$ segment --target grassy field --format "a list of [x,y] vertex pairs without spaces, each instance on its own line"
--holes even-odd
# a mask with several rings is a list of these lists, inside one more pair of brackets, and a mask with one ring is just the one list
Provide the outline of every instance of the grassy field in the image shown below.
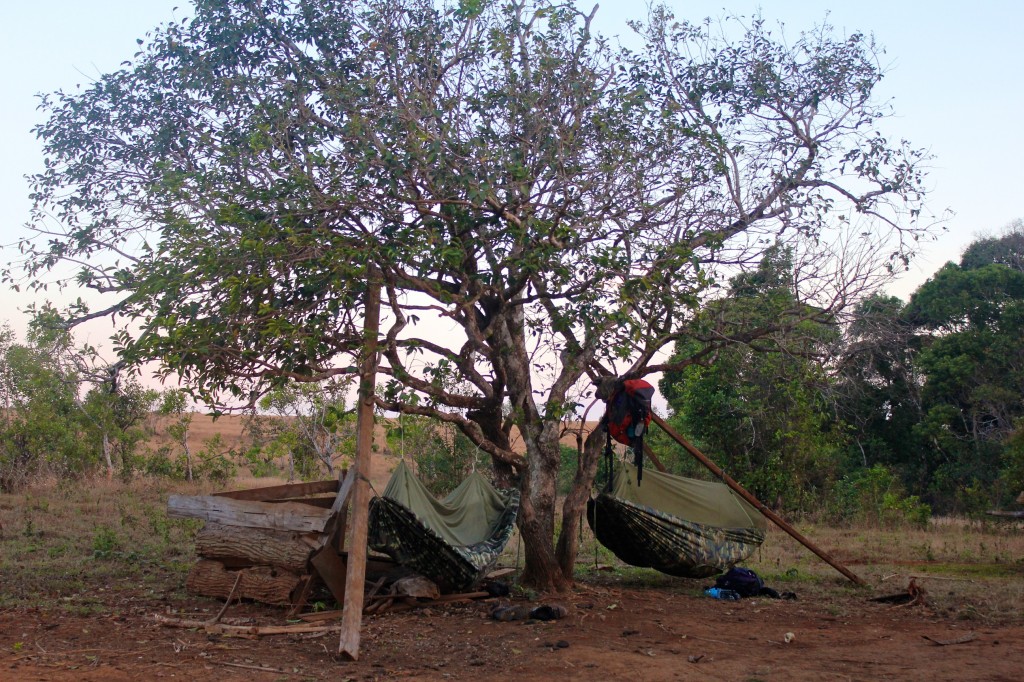
[[[99,479],[75,483],[41,483],[20,493],[0,495],[0,608],[60,609],[77,615],[114,613],[135,601],[171,600],[182,597],[185,577],[194,558],[193,538],[201,522],[166,517],[166,500],[170,493],[199,494],[211,492],[211,484],[189,484],[155,480],[138,480],[128,483]],[[860,593],[865,598],[904,591],[912,577],[927,591],[927,602],[937,616],[1002,623],[1021,622],[1024,612],[1024,534],[1021,523],[937,519],[924,528],[830,527],[798,524],[802,533],[865,580],[868,586],[860,589],[781,531],[772,529],[764,546],[747,563],[774,588],[799,594],[836,595],[838,604]],[[698,594],[706,581],[686,581],[623,565],[596,543],[585,526],[578,560],[578,580],[584,583],[641,586]],[[508,567],[522,563],[518,538],[512,539],[502,560]],[[230,487],[251,487],[256,481],[237,481]]]

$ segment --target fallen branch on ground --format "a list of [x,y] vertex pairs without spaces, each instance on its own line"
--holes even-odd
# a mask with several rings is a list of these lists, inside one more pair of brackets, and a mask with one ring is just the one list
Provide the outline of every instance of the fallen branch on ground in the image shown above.
[[285,635],[318,632],[340,631],[340,626],[334,625],[312,625],[304,624],[285,626],[235,626],[198,620],[175,618],[153,613],[153,617],[161,626],[191,629],[200,629],[212,634],[221,634],[239,636],[258,636]]
[[961,644],[973,641],[977,639],[977,633],[971,632],[958,638],[947,640],[941,640],[935,639],[927,635],[922,635],[923,638],[939,646],[944,646]]

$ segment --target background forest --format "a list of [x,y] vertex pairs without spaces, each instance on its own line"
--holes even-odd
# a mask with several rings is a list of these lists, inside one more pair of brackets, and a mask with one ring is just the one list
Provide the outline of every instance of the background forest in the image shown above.
[[[863,300],[845,324],[816,322],[812,313],[791,332],[723,348],[708,362],[664,375],[658,386],[669,407],[669,420],[761,500],[790,513],[825,513],[828,519],[922,523],[932,514],[973,514],[1012,502],[1024,488],[1024,224],[1017,222],[999,236],[978,239],[965,250],[959,263],[948,262],[906,301],[880,294]],[[70,335],[55,332],[40,319],[22,344],[7,327],[0,335],[0,392],[5,410],[0,430],[0,490],[10,493],[40,475],[73,478],[104,471],[127,478],[143,475],[224,480],[242,468],[253,475],[309,479],[333,474],[351,455],[355,419],[345,404],[349,381],[295,386],[269,394],[246,420],[244,444],[231,447],[215,437],[197,446],[189,436],[192,414],[181,390],[148,391],[135,381],[122,381],[110,392],[106,367],[93,348],[76,348]],[[795,309],[794,272],[788,252],[782,247],[769,250],[758,270],[733,278],[728,295],[705,309],[693,323],[695,337],[703,327],[757,323]],[[483,455],[454,428],[407,415],[386,428],[387,450],[416,457],[422,478],[439,493],[451,488]],[[664,463],[677,473],[702,475],[693,459],[655,430],[653,445]],[[565,491],[575,472],[576,451],[564,445],[560,487]],[[676,354],[693,354],[688,341],[680,341]]]
[[[670,421],[716,457],[721,465],[761,498],[787,510],[808,512],[825,508],[835,517],[862,516],[926,519],[930,511],[943,514],[974,513],[1011,502],[1024,485],[1024,228],[1018,221],[998,237],[979,238],[966,249],[959,263],[947,263],[905,301],[880,294],[862,300],[845,327],[803,321],[795,334],[722,350],[712,363],[666,374],[659,385],[673,412]],[[728,298],[704,314],[769,319],[793,307],[793,271],[784,249],[767,255],[758,272],[734,278]],[[680,451],[671,459],[679,472],[694,468],[690,458]],[[657,447],[669,451],[672,446],[667,439]],[[684,341],[676,352],[689,352]]]

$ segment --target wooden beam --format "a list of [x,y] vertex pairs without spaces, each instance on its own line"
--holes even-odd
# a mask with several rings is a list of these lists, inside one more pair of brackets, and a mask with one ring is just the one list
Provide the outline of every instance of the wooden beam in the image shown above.
[[650,446],[645,440],[643,446],[645,454],[652,462],[660,473],[667,473],[667,468],[663,465]]
[[734,491],[753,506],[763,515],[854,583],[858,585],[865,585],[862,579],[840,564],[827,553],[816,546],[783,519],[752,495],[695,447],[687,441],[656,413],[652,417],[656,424],[695,458]]
[[333,493],[339,489],[339,480],[332,479],[328,480],[287,484],[240,490],[219,492],[213,494],[216,496],[242,500],[265,501],[299,497],[316,494]]
[[171,517],[198,518],[226,525],[275,530],[321,533],[331,516],[331,511],[296,502],[285,502],[277,503],[234,499],[226,497],[171,495],[168,500],[167,514]]
[[354,661],[358,659],[366,567],[368,526],[368,509],[370,496],[369,481],[373,440],[375,387],[378,362],[377,353],[381,295],[381,286],[375,269],[371,266],[368,274],[365,310],[363,355],[360,364],[360,380],[357,409],[356,455],[354,468],[358,477],[355,482],[351,514],[351,544],[349,548],[341,632],[338,652],[343,658]]
[[316,571],[333,595],[339,604],[343,604],[345,600],[346,586],[346,566],[331,544],[327,545],[312,557],[311,562]]

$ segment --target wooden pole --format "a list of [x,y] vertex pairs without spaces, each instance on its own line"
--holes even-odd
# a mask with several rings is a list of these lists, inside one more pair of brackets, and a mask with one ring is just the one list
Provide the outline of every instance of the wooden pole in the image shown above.
[[643,446],[645,454],[652,462],[660,473],[667,473],[667,469],[656,455],[648,443],[644,442]]
[[659,416],[655,413],[652,420],[695,458],[728,486],[752,505],[763,515],[854,583],[858,585],[865,585],[862,579],[840,564],[826,552],[815,545],[745,489],[695,447],[687,441]]
[[354,467],[356,475],[351,512],[352,535],[347,558],[346,585],[338,653],[343,657],[353,661],[358,659],[361,623],[363,610],[367,549],[370,463],[373,440],[375,386],[381,293],[380,284],[371,268],[366,295],[363,356],[360,363],[360,382],[358,395],[356,455]]

